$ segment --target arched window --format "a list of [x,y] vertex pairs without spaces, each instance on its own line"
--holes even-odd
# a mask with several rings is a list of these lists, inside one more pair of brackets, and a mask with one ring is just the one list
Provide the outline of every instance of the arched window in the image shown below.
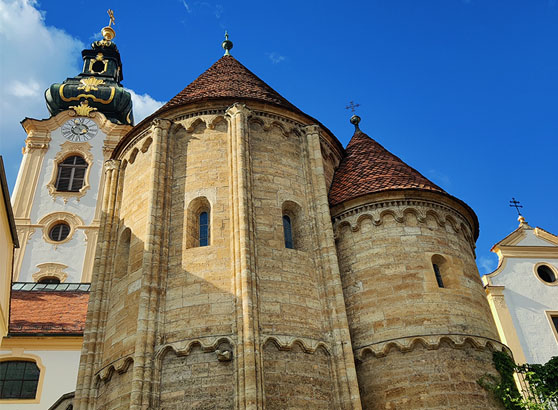
[[285,248],[292,249],[294,249],[293,235],[291,218],[287,215],[283,215],[283,224],[284,236]]
[[0,362],[0,399],[35,399],[39,379],[40,371],[36,363],[31,361],[17,360],[5,361]]
[[57,191],[68,192],[78,192],[83,187],[85,175],[88,165],[84,158],[76,155],[66,158],[63,162],[58,165],[58,171],[55,186]]
[[209,245],[209,216],[208,212],[204,211],[199,214],[198,220],[199,232],[199,245],[200,247]]

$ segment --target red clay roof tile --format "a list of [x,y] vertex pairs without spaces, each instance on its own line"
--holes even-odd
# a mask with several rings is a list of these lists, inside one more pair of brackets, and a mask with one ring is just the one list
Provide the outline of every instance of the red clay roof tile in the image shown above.
[[398,189],[420,189],[445,193],[445,191],[391,153],[363,132],[357,129],[346,149],[346,155],[341,162],[335,173],[329,193],[329,201],[332,206],[363,195],[382,191]]
[[291,109],[300,112],[297,108],[280,95],[268,85],[239,62],[233,56],[223,56],[195,80],[174,97],[156,112],[155,114],[173,107],[195,102],[225,98],[244,99],[258,100],[267,103]]
[[33,334],[82,334],[84,329],[89,297],[89,292],[27,291],[12,291],[9,330],[10,335]]

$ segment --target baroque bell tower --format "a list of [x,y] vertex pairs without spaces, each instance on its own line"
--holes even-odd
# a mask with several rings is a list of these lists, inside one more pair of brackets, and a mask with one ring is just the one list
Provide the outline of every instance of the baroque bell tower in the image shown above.
[[61,84],[54,84],[45,91],[46,103],[51,116],[43,120],[27,118],[21,122],[27,134],[22,161],[13,196],[13,207],[21,248],[15,253],[13,282],[75,283],[91,281],[91,273],[100,217],[100,200],[104,177],[102,170],[104,161],[108,159],[121,137],[132,128],[133,122],[131,95],[120,85],[123,77],[119,51],[113,40],[115,32],[111,25],[115,20],[110,10],[111,22],[102,29],[103,39],[93,43],[90,49],[82,50],[83,70],[77,76],[67,79]]

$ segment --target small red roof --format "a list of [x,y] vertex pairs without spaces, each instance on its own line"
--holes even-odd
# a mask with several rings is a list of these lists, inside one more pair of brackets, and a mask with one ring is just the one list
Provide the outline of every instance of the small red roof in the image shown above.
[[356,130],[346,149],[346,155],[341,162],[335,173],[329,193],[329,199],[331,206],[368,194],[383,191],[399,189],[418,189],[445,193],[445,191],[429,180],[413,168],[406,164],[399,158],[391,153],[363,132]]
[[89,297],[89,292],[49,291],[18,291],[12,290],[11,296],[9,334],[14,336],[42,334],[49,335],[67,335],[83,334]]
[[194,102],[227,98],[256,100],[283,107],[300,112],[299,110],[243,65],[230,55],[227,55],[222,57],[190,84],[157,111],[155,114],[166,110],[170,108]]

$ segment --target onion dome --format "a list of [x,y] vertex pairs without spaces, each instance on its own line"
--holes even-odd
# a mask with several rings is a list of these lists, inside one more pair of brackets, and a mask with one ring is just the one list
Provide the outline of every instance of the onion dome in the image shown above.
[[342,160],[334,175],[333,181],[329,193],[330,206],[333,206],[360,196],[387,190],[415,189],[440,192],[445,194],[444,190],[429,180],[360,130],[358,126],[360,118],[354,115],[351,121],[355,126],[355,132],[346,149],[346,155]]
[[131,95],[120,84],[123,78],[120,55],[115,43],[111,42],[116,34],[110,25],[102,29],[103,39],[92,43],[91,49],[82,50],[83,66],[83,71],[75,77],[66,79],[62,84],[53,84],[46,90],[45,95],[48,110],[53,116],[65,110],[72,109],[79,115],[87,115],[92,111],[102,112],[111,122],[119,124],[133,124],[133,119]]

